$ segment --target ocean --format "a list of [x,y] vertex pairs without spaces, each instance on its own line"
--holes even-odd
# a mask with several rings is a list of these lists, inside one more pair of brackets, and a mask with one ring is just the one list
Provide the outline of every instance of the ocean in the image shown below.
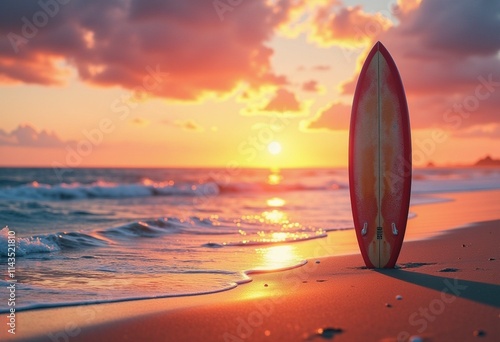
[[[228,169],[88,168],[59,170],[50,168],[0,168],[0,226],[0,256],[3,277],[0,281],[0,294],[6,299],[9,284],[7,259],[9,237],[16,236],[15,278],[16,282],[16,310],[196,294],[227,290],[250,280],[251,271],[266,271],[301,266],[309,256],[296,247],[306,240],[323,239],[330,234],[334,242],[336,231],[353,229],[346,169]],[[500,188],[500,168],[429,168],[414,170],[411,205],[440,201],[439,193]],[[5,301],[0,307],[1,312],[9,311]]]

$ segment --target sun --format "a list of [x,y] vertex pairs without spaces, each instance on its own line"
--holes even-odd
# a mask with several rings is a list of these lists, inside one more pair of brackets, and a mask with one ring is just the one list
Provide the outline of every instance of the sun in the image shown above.
[[280,153],[282,149],[282,147],[280,143],[275,141],[272,142],[268,144],[270,145],[267,146],[268,150],[271,154],[276,155]]

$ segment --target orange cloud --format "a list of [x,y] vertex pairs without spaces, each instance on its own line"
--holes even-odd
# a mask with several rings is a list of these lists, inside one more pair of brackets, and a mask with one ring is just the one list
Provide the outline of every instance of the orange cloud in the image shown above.
[[349,128],[351,110],[351,106],[340,102],[335,102],[330,105],[324,108],[320,109],[315,117],[309,121],[302,121],[302,127],[306,130],[324,129],[331,130],[345,130]]
[[202,132],[206,129],[205,128],[194,121],[194,120],[189,119],[187,120],[177,120],[173,121],[167,120],[163,120],[162,123],[169,126],[178,127],[183,129],[187,131]]
[[498,123],[498,109],[500,105],[500,59],[497,54],[500,49],[500,7],[498,3],[490,2],[481,6],[467,1],[455,1],[448,0],[439,2],[425,1],[411,11],[402,14],[400,25],[389,29],[380,36],[393,55],[400,70],[409,98],[412,123],[416,127],[443,126],[453,130],[459,130],[480,124]]
[[339,0],[331,0],[316,9],[312,19],[312,31],[309,38],[322,46],[342,45],[347,46],[364,46],[379,34],[392,25],[391,21],[379,13],[373,14],[364,12],[362,6],[346,7]]
[[309,80],[311,81],[304,82],[302,85],[302,90],[310,92],[318,92],[322,89],[321,88],[316,80]]
[[[75,0],[63,5],[57,3],[48,10],[35,1],[23,2],[0,2],[0,36],[4,37],[0,42],[0,82],[5,83],[17,82],[43,84],[58,84],[67,79],[67,65],[75,69],[80,80],[91,84],[106,87],[118,86],[137,92],[145,92],[149,95],[179,100],[195,100],[209,94],[222,95],[230,92],[242,82],[253,88],[269,85],[276,86],[286,83],[286,78],[274,73],[269,62],[274,51],[266,45],[276,28],[287,20],[294,8],[293,1],[281,0],[274,4],[264,1],[245,1],[226,14],[222,22],[210,1],[199,0],[183,2],[173,0],[144,2],[139,0],[91,2],[80,0]],[[41,23],[36,20],[39,11],[47,16],[47,23]],[[55,13],[52,17],[47,11]]]
[[312,67],[313,70],[318,71],[329,71],[331,70],[331,66],[329,65],[316,65]]
[[406,14],[411,12],[419,7],[422,1],[423,0],[398,0],[397,3],[393,9],[394,13],[398,13],[400,17]]
[[[437,126],[453,131],[466,130],[470,127],[498,123],[498,108],[500,108],[500,21],[500,7],[497,2],[486,2],[480,6],[473,2],[462,0],[423,1],[413,0],[411,1],[399,1],[392,13],[398,20],[398,24],[391,24],[378,14],[367,14],[361,7],[343,8],[338,1],[330,1],[316,10],[315,21],[311,29],[316,40],[324,45],[337,45],[362,43],[366,50],[360,57],[359,64],[364,60],[366,53],[377,40],[382,41],[394,58],[401,74],[408,98],[411,119],[413,128],[425,128]],[[346,80],[342,86],[342,95],[352,96],[358,78],[359,68],[350,80]],[[362,29],[370,27],[374,29]]]
[[463,130],[456,133],[455,136],[469,138],[473,137],[482,138],[487,138],[485,137],[500,139],[500,124],[485,124],[483,125],[475,125]]
[[283,88],[277,90],[275,95],[263,109],[263,111],[276,112],[297,112],[301,111],[301,106],[294,93],[291,92]]
[[135,125],[140,126],[145,126],[149,125],[150,121],[146,119],[139,117],[132,119],[130,122]]
[[199,132],[204,131],[204,128],[203,127],[192,120],[187,120],[185,121],[176,121],[175,124],[176,126],[181,127],[186,130],[191,131],[195,131]]

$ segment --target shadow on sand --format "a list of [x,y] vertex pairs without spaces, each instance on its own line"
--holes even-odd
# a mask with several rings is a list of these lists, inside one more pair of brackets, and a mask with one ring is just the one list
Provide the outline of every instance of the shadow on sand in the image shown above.
[[448,295],[453,295],[497,308],[500,308],[500,285],[479,282],[460,279],[437,276],[398,269],[378,269],[374,271],[387,276],[413,284],[438,291],[444,292]]

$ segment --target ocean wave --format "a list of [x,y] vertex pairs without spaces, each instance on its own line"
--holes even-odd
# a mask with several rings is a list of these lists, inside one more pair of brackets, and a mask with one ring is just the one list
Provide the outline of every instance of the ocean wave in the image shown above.
[[89,184],[75,183],[63,183],[54,185],[42,184],[35,181],[31,183],[15,187],[4,188],[0,189],[0,198],[9,199],[66,200],[88,199],[101,198],[128,198],[158,196],[211,196],[216,195],[220,192],[217,184],[210,182],[199,184],[192,184],[188,183],[176,184],[172,181],[155,183],[147,180],[140,183],[126,184],[122,184],[103,182],[97,182]]
[[155,237],[168,234],[172,234],[178,232],[181,227],[179,219],[173,218],[163,218],[152,221],[141,221],[133,222],[120,226],[106,229],[98,231],[99,234],[110,238],[122,238],[145,237]]
[[[24,237],[16,237],[16,255],[20,257],[41,253],[47,253],[79,249],[83,249],[125,244],[133,242],[138,238],[172,238],[169,236],[191,236],[199,241],[206,238],[205,242],[200,242],[200,247],[213,248],[270,245],[293,242],[325,237],[327,231],[310,227],[305,227],[297,223],[291,223],[287,221],[282,224],[264,221],[260,216],[245,216],[235,219],[222,219],[217,216],[213,216],[204,218],[194,216],[186,218],[164,217],[157,219],[131,222],[123,225],[96,230],[89,232],[62,232]],[[0,256],[7,257],[7,243],[9,228],[3,228],[0,235]],[[263,231],[263,224],[269,230]],[[255,225],[255,221],[260,223]],[[213,239],[217,241],[209,241]]]
[[[56,233],[26,237],[16,237],[16,256],[24,256],[37,253],[48,253],[60,251],[63,249],[73,249],[85,247],[96,247],[106,245],[106,241],[90,235],[78,232],[62,232],[60,233]],[[5,227],[0,231],[0,257],[6,257],[8,251],[7,247],[9,236],[9,228]]]
[[261,183],[257,182],[253,183],[248,183],[243,182],[237,183],[219,185],[221,193],[244,193],[267,192],[281,192],[304,191],[319,191],[330,190],[347,189],[349,185],[335,182],[328,182],[324,184],[315,184],[293,183],[270,184],[265,182]]
[[[108,228],[88,233],[78,232],[62,232],[26,237],[20,237],[16,236],[16,256],[20,257],[33,254],[57,252],[63,250],[99,247],[108,245],[116,241],[131,240],[138,237],[155,237],[169,234],[180,233],[182,228],[188,228],[194,225],[194,221],[175,218],[162,218],[157,220],[132,222],[121,226]],[[9,228],[5,227],[0,232],[0,257],[7,257],[7,247],[9,236]],[[200,223],[201,219],[194,219]]]
[[216,196],[222,193],[244,193],[269,192],[311,191],[343,189],[348,187],[342,184],[330,183],[322,185],[290,184],[246,183],[221,184],[211,181],[200,183],[176,183],[172,181],[164,182],[153,182],[147,179],[139,183],[125,184],[102,182],[97,182],[89,184],[75,183],[64,183],[52,185],[35,182],[14,187],[0,188],[0,198],[6,199],[45,200],[59,200],[104,199],[162,196],[183,196],[206,197]]

